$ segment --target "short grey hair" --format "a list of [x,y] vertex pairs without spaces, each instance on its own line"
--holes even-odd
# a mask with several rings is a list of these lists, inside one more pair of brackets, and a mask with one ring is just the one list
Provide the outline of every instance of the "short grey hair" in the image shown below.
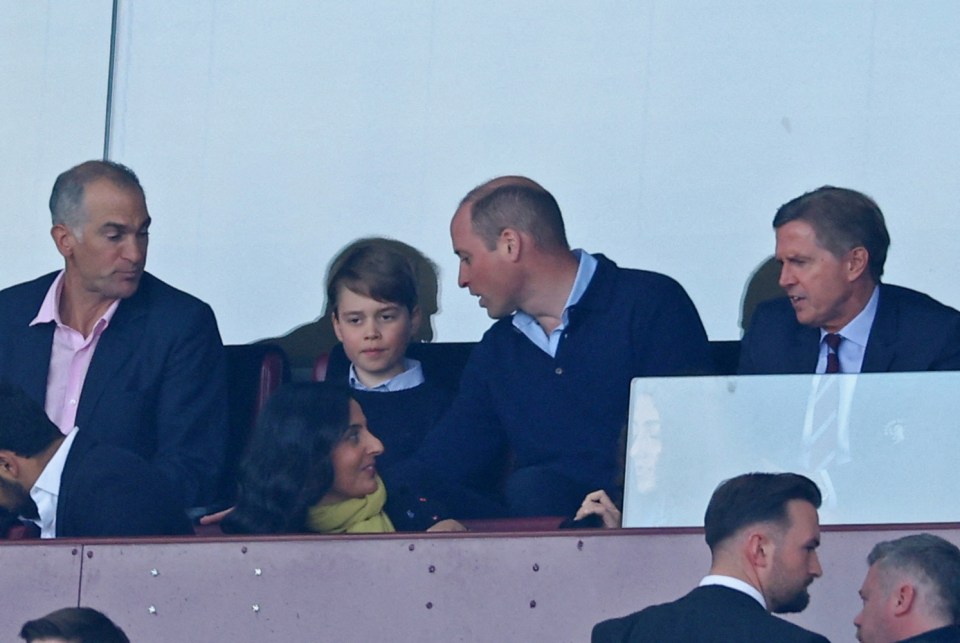
[[100,179],[107,179],[119,187],[134,190],[144,197],[144,193],[137,176],[131,169],[119,163],[108,161],[92,160],[80,164],[60,174],[57,178],[52,190],[49,202],[53,225],[64,225],[78,235],[87,220],[87,214],[82,207],[85,186]]
[[925,588],[923,592],[925,605],[930,612],[953,623],[960,623],[960,548],[940,537],[927,533],[906,536],[895,540],[881,542],[874,546],[867,559],[868,565],[877,567],[881,574],[895,570],[905,573]]

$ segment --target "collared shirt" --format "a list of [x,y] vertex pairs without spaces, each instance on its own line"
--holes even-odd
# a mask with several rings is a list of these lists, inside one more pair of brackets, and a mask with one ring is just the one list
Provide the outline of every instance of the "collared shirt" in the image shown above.
[[363,391],[386,392],[393,392],[411,389],[423,384],[425,380],[421,363],[417,360],[405,358],[403,372],[373,387],[367,387],[358,378],[353,364],[350,365],[348,379],[351,388]]
[[41,530],[41,538],[54,538],[56,534],[56,520],[60,487],[62,474],[65,464],[78,430],[74,429],[68,433],[58,449],[44,468],[37,480],[29,492],[37,507],[39,519],[33,520]]
[[579,263],[577,273],[571,291],[561,315],[561,322],[548,336],[544,329],[534,317],[521,310],[516,311],[512,320],[513,325],[528,338],[539,348],[554,358],[563,332],[569,322],[569,309],[578,303],[588,286],[596,270],[597,264],[596,258],[581,249],[576,249],[572,251],[578,258]]
[[704,586],[716,585],[723,586],[744,593],[753,598],[767,611],[766,601],[763,596],[756,588],[742,580],[733,577],[722,575],[708,575],[703,578],[699,584],[702,588]]
[[84,381],[100,337],[109,324],[119,305],[119,299],[113,302],[97,322],[88,338],[61,322],[59,304],[62,294],[64,271],[61,271],[50,286],[36,317],[30,322],[30,326],[47,323],[56,323],[54,332],[48,373],[45,403],[45,412],[65,435],[75,427],[76,414]]
[[[839,346],[838,353],[841,373],[857,373],[861,371],[864,356],[871,328],[876,316],[879,297],[879,287],[876,286],[864,309],[837,333],[843,338]],[[827,355],[829,350],[824,339],[828,333],[820,328],[820,351],[816,373],[822,373],[826,372]]]

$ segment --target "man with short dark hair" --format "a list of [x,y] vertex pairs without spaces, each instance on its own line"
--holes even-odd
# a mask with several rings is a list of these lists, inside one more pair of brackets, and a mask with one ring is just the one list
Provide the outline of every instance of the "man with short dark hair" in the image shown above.
[[[551,194],[529,178],[506,175],[478,186],[461,201],[450,224],[453,248],[460,261],[458,284],[479,298],[479,303],[496,322],[475,347],[461,379],[458,397],[420,449],[413,464],[442,481],[465,486],[478,480],[505,451],[512,454],[513,469],[503,487],[507,514],[517,516],[572,514],[588,492],[613,485],[617,472],[617,440],[627,416],[630,382],[633,377],[707,373],[711,366],[706,335],[694,305],[679,284],[662,274],[621,268],[605,257],[569,249],[559,206]],[[460,502],[453,508],[466,517],[479,506],[473,502]],[[386,486],[397,489],[404,470],[402,462]]]
[[803,611],[809,601],[807,587],[823,573],[816,552],[820,539],[817,511],[821,501],[820,491],[810,479],[796,474],[750,473],[725,481],[714,491],[705,514],[705,536],[712,555],[711,571],[692,592],[673,602],[650,607],[628,616],[601,622],[593,628],[592,643],[671,643],[710,643],[827,642],[826,638],[771,615]]
[[21,628],[20,637],[28,643],[130,643],[127,635],[105,615],[97,610],[87,607],[69,607],[56,610],[40,618],[29,621]]
[[227,424],[225,356],[213,312],[205,303],[168,285],[144,271],[151,220],[139,180],[129,168],[107,161],[88,161],[58,176],[50,198],[53,240],[64,261],[64,270],[0,291],[0,377],[18,385],[43,406],[63,435],[77,427],[105,442],[126,448],[154,464],[165,476],[185,508],[210,501],[222,466]]
[[863,643],[892,643],[896,642],[925,643],[945,643],[960,642],[960,549],[955,545],[935,535],[924,533],[878,543],[868,555],[869,570],[859,592],[864,606],[854,620],[857,631],[857,639]]
[[65,437],[45,414],[43,409],[17,387],[0,382],[0,508],[37,523],[42,538],[65,537],[105,537],[191,534],[192,530],[174,491],[161,474],[141,458],[127,450],[100,442],[87,430],[73,429]]
[[881,283],[890,240],[881,211],[872,199],[854,190],[825,186],[789,201],[778,210],[773,222],[776,233],[776,258],[781,264],[780,284],[788,297],[759,304],[741,344],[740,374],[898,372],[960,369],[960,312],[916,291]]

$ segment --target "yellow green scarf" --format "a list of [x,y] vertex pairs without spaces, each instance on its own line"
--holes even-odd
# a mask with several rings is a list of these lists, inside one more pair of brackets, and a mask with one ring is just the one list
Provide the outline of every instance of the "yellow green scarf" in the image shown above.
[[387,497],[384,484],[378,475],[377,480],[377,491],[362,498],[355,498],[333,504],[324,505],[316,504],[308,509],[307,526],[308,531],[322,533],[387,533],[396,531],[383,509]]

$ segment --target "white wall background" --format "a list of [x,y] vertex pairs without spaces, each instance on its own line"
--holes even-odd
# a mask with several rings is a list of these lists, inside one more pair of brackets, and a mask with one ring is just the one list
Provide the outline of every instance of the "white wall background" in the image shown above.
[[49,236],[50,216],[46,205],[56,175],[82,160],[101,157],[103,153],[112,3],[108,0],[86,0],[82,3],[0,0],[0,216],[3,232],[0,236],[0,289],[63,265]]
[[[622,265],[663,271],[677,278],[691,294],[713,339],[736,339],[742,290],[750,273],[774,248],[770,220],[780,203],[825,183],[854,187],[875,196],[886,214],[894,241],[886,277],[960,306],[957,251],[960,129],[960,6],[952,0],[900,1],[777,0],[588,2],[487,1],[248,2],[121,0],[110,157],[133,166],[144,183],[154,223],[148,270],[212,303],[227,343],[279,335],[321,314],[324,272],[330,258],[356,236],[392,236],[420,248],[441,266],[441,311],[434,321],[438,341],[476,340],[490,322],[468,294],[458,290],[447,228],[457,201],[474,185],[497,174],[523,173],[541,182],[559,198],[572,244],[608,254]],[[100,155],[110,24],[109,2],[68,5],[4,1],[0,97],[0,188],[5,204],[0,214],[14,232],[0,238],[0,285],[10,284],[59,265],[48,236],[45,203],[55,175],[73,163]]]

